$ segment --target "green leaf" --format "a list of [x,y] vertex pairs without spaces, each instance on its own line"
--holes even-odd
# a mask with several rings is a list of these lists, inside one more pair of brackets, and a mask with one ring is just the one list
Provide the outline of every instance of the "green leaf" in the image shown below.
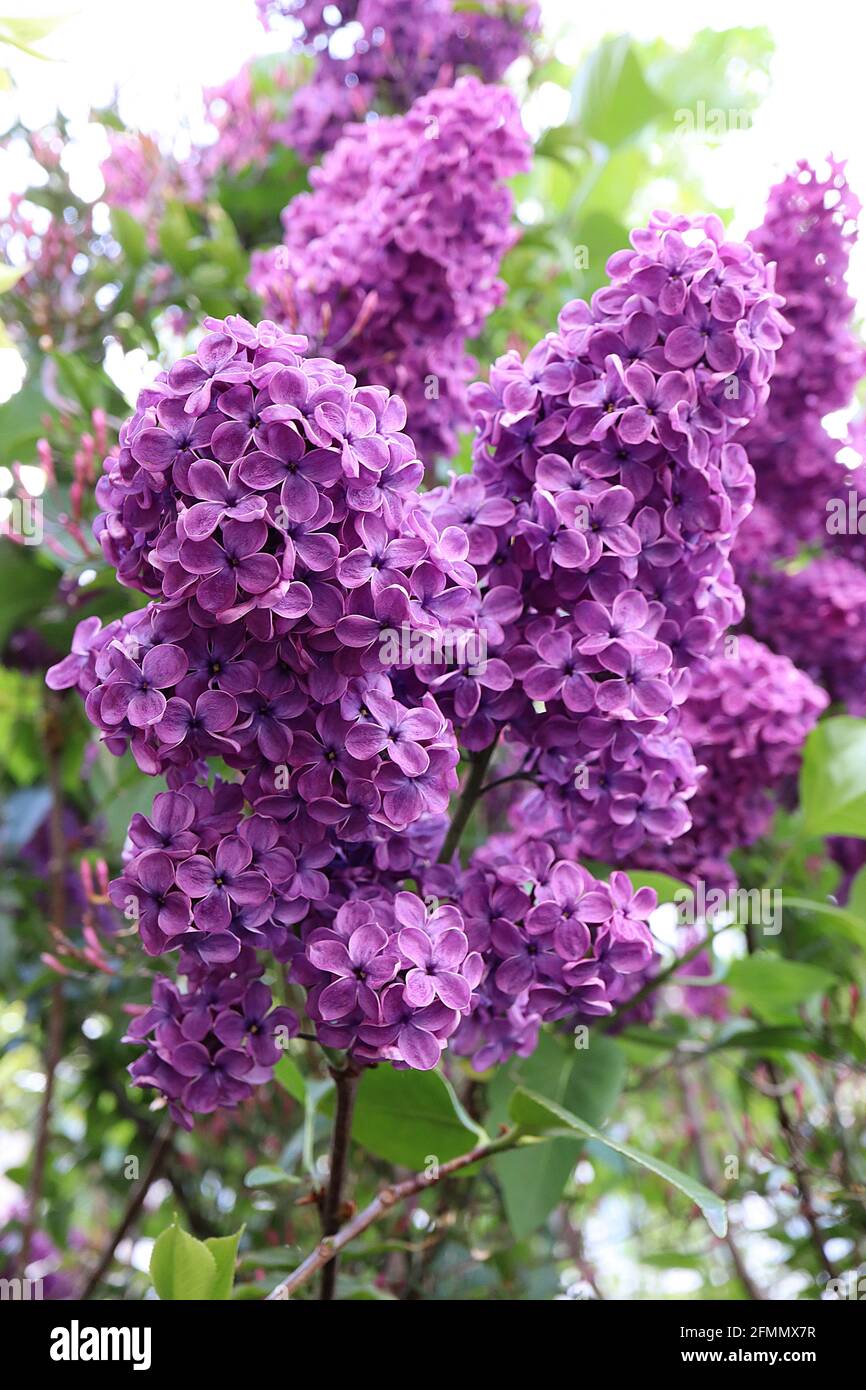
[[848,913],[862,923],[866,923],[866,868],[862,868],[857,874],[852,883],[849,891],[846,905]]
[[[35,462],[35,443],[45,431],[43,425],[43,415],[53,415],[36,380],[31,378],[6,402],[0,405],[0,463],[7,464],[16,461],[23,463]],[[3,591],[6,595],[10,591],[4,587]]]
[[723,1029],[722,1033],[706,1049],[708,1053],[724,1050],[740,1048],[759,1055],[794,1052],[805,1054],[813,1054],[830,1059],[838,1057],[838,1050],[830,1046],[823,1040],[812,1036],[803,1030],[802,1026],[771,1026],[751,1027],[746,1020],[735,1019]]
[[837,983],[836,977],[820,967],[789,960],[769,952],[760,952],[751,956],[733,961],[724,982],[733,989],[738,999],[760,1018],[772,1022],[782,1022],[795,1016],[797,1007],[816,995],[824,994]]
[[573,89],[572,120],[584,134],[613,149],[668,111],[667,104],[647,83],[633,45],[628,36],[620,36],[601,43],[578,73]]
[[44,609],[56,596],[59,577],[58,571],[48,563],[37,547],[17,543],[5,538],[0,538],[0,593],[2,597],[2,610],[0,614],[0,651],[4,647],[10,636],[20,628],[37,623]]
[[231,1297],[239,1244],[245,1227],[241,1226],[234,1234],[224,1237],[210,1237],[204,1242],[214,1260],[216,1267],[216,1277],[209,1296],[213,1301],[228,1301]]
[[626,872],[636,890],[642,887],[650,887],[656,892],[659,905],[677,901],[682,902],[684,894],[691,894],[692,890],[683,882],[663,873],[638,869],[626,868]]
[[800,801],[805,832],[824,835],[837,834],[866,838],[866,720],[840,716],[822,720],[812,731],[805,743],[800,780]]
[[[601,1034],[589,1034],[589,1047],[579,1050],[544,1032],[535,1051],[529,1058],[518,1060],[498,1073],[492,1088],[494,1102],[499,1098],[498,1110],[491,1118],[491,1128],[506,1116],[511,1093],[515,1087],[526,1087],[570,1109],[588,1115],[594,1124],[603,1124],[611,1112],[621,1091],[626,1063],[617,1043]],[[559,1201],[576,1162],[571,1140],[554,1140],[540,1148],[536,1145],[498,1155],[493,1164],[501,1183],[508,1221],[517,1240],[524,1238],[540,1226]]]
[[761,101],[774,45],[769,29],[737,27],[722,30],[704,29],[691,36],[683,48],[673,48],[664,38],[640,45],[638,51],[647,79],[655,89],[669,94],[671,108],[698,110],[698,103],[702,101],[709,116],[715,107],[725,112],[752,109]]
[[[47,817],[52,803],[51,791],[46,787],[30,786],[13,792],[5,797],[0,808],[0,847],[4,852],[17,851],[30,840]],[[0,694],[0,727],[2,727],[2,694]]]
[[0,294],[4,293],[11,289],[26,272],[30,267],[26,264],[19,267],[4,265],[0,265]]
[[115,206],[111,211],[112,230],[115,238],[133,267],[137,269],[146,263],[148,256],[147,234],[144,225],[123,207]]
[[161,250],[171,265],[183,273],[187,273],[193,269],[198,259],[198,254],[191,244],[195,237],[195,229],[184,206],[176,200],[170,200],[166,205],[158,233]]
[[586,248],[586,266],[577,271],[581,296],[587,297],[607,281],[606,264],[611,255],[628,243],[628,231],[620,221],[605,210],[594,210],[575,224],[574,243],[576,248]]
[[249,1170],[244,1176],[244,1185],[248,1188],[255,1188],[273,1186],[283,1184],[296,1184],[299,1180],[276,1165],[258,1165]]
[[307,1094],[307,1085],[297,1065],[291,1057],[284,1054],[274,1068],[274,1077],[289,1093],[293,1098],[301,1103],[305,1103]]
[[421,1172],[431,1157],[443,1162],[469,1151],[486,1137],[465,1113],[452,1088],[439,1071],[399,1071],[389,1066],[378,1066],[365,1072],[360,1082],[353,1123],[353,1138],[371,1152],[391,1163]]
[[727,1229],[726,1207],[724,1201],[703,1185],[658,1159],[611,1138],[554,1102],[527,1090],[517,1090],[512,1100],[510,1117],[528,1133],[545,1134],[569,1134],[591,1140],[647,1169],[681,1191],[700,1208],[714,1234],[723,1238]]
[[535,147],[534,155],[555,160],[570,169],[575,162],[574,153],[575,149],[582,155],[586,148],[584,138],[578,129],[569,123],[556,127],[551,127],[544,132]]
[[102,817],[105,821],[104,842],[114,853],[119,854],[124,844],[132,816],[138,811],[148,814],[154,797],[159,792],[165,790],[164,778],[154,778],[141,773],[130,754],[126,753],[120,759],[112,755],[101,745],[91,769],[90,783]]
[[0,43],[14,47],[29,56],[47,61],[46,56],[39,51],[35,44],[52,33],[58,26],[64,22],[65,16],[40,18],[34,17],[18,18],[0,17]]
[[201,1301],[210,1299],[218,1277],[218,1268],[215,1254],[203,1243],[181,1229],[175,1222],[156,1239],[151,1256],[150,1273],[158,1297],[164,1301]]
[[866,893],[866,880],[860,882],[865,871],[861,871],[853,883],[846,908],[840,907],[836,904],[783,894],[783,911],[790,910],[808,915],[828,938],[840,936],[857,944],[862,950],[866,950],[866,903],[863,898]]

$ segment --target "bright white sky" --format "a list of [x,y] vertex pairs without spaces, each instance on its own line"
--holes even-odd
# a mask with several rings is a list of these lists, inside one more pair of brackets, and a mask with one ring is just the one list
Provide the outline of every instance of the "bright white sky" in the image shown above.
[[[614,26],[644,39],[660,35],[682,44],[699,28],[766,24],[777,38],[772,87],[751,128],[707,150],[704,171],[708,192],[718,204],[737,207],[736,232],[743,233],[760,220],[767,189],[800,156],[819,161],[829,152],[849,159],[849,177],[866,202],[866,84],[863,67],[866,9],[846,0],[824,0],[818,9],[796,0],[728,0],[723,9],[708,0],[622,0],[614,7],[575,4],[575,0],[542,0],[548,33],[561,35],[559,52],[565,60],[577,59]],[[3,11],[32,16],[74,12],[42,47],[58,60],[49,64],[17,55],[12,63],[17,89],[13,96],[0,96],[0,131],[7,122],[10,101],[16,101],[29,125],[49,121],[58,102],[76,121],[81,144],[75,172],[80,193],[97,196],[100,186],[96,166],[104,150],[99,129],[85,126],[87,108],[108,103],[116,86],[127,123],[168,135],[197,122],[199,89],[230,78],[246,56],[281,48],[259,25],[253,0],[74,0],[9,0]],[[0,196],[21,183],[22,169],[13,154],[0,152]],[[866,235],[855,256],[851,278],[853,291],[866,303]]]

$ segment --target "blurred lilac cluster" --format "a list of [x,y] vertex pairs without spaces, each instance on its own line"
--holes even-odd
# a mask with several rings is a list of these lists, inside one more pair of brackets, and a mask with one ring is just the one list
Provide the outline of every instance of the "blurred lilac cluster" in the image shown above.
[[307,335],[319,350],[338,358],[361,382],[382,384],[405,400],[411,433],[425,461],[455,453],[457,429],[468,423],[466,390],[477,365],[464,348],[505,294],[498,273],[501,260],[517,235],[510,225],[513,200],[504,180],[528,167],[529,146],[512,93],[469,77],[420,98],[406,115],[350,127],[311,178],[312,192],[295,197],[283,213],[284,244],[253,256],[250,282],[271,318]]
[[[776,288],[784,295],[790,333],[780,351],[769,400],[743,437],[757,478],[757,506],[741,530],[734,559],[747,599],[749,629],[754,635],[793,660],[854,713],[866,713],[866,547],[857,527],[849,528],[847,519],[866,490],[866,468],[847,471],[841,460],[844,452],[862,455],[858,431],[852,428],[848,442],[829,433],[824,417],[849,406],[855,386],[866,369],[866,353],[851,328],[854,305],[845,281],[860,205],[847,184],[843,165],[831,159],[824,177],[804,162],[771,191],[765,221],[749,239],[775,267]],[[833,510],[839,508],[844,521],[838,529],[830,523]]]
[[538,29],[540,14],[536,0],[481,0],[466,7],[452,0],[342,0],[337,4],[323,4],[318,0],[258,0],[263,22],[270,28],[285,20],[296,51],[311,55],[314,65],[311,79],[295,95],[285,130],[285,141],[308,161],[332,147],[348,122],[361,120],[370,109],[397,114],[434,88],[450,86],[460,75],[473,71],[486,83],[496,82],[516,58],[527,52]]
[[738,636],[694,674],[691,692],[680,711],[682,735],[689,740],[702,770],[698,788],[690,803],[692,826],[678,841],[662,850],[645,850],[634,862],[669,873],[691,884],[700,879],[713,886],[728,889],[736,881],[727,859],[733,850],[750,846],[767,831],[783,783],[798,772],[803,742],[829,702],[826,693],[785,656],[779,656],[748,636]]

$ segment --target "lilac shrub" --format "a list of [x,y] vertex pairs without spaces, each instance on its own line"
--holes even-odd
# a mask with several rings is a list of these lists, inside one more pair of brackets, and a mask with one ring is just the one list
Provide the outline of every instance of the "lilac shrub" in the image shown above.
[[[146,1047],[132,1075],[161,1091],[179,1122],[243,1100],[271,1074],[280,1044],[298,1029],[296,1013],[273,1001],[263,976],[273,961],[306,993],[306,1011],[323,1045],[345,1050],[355,1063],[432,1068],[449,1040],[478,1065],[531,1048],[542,1021],[568,1026],[624,1010],[655,967],[648,917],[656,897],[615,870],[607,884],[574,863],[579,853],[623,863],[646,843],[669,843],[687,831],[699,770],[683,713],[693,677],[708,679],[722,632],[742,611],[727,557],[752,493],[752,473],[734,434],[762,405],[782,334],[779,299],[758,254],[725,238],[719,220],[656,216],[610,264],[611,286],[565,309],[556,332],[522,360],[510,353],[472,394],[478,428],[472,476],[419,495],[423,466],[405,429],[406,405],[384,385],[366,385],[277,323],[206,319],[199,347],[144,389],[98,484],[97,538],[122,583],[148,596],[146,606],[104,628],[93,618],[79,625],[70,655],[48,672],[53,689],[77,687],[110,752],[126,752],[169,788],[131,822],[123,872],[109,891],[153,959],[176,953],[184,989],[158,977],[151,1009],[135,1019],[128,1035]],[[504,734],[506,764],[536,783],[512,810],[513,831],[476,852],[465,873],[444,833],[462,745],[481,769]],[[456,631],[484,637],[481,661],[444,664],[389,652],[395,632],[439,639]]]

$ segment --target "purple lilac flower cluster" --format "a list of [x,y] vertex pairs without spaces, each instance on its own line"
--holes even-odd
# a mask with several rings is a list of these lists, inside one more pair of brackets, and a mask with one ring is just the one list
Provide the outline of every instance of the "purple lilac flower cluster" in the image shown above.
[[827,694],[785,656],[779,656],[749,636],[739,636],[694,674],[690,694],[680,711],[682,735],[689,741],[703,770],[691,805],[692,827],[678,841],[663,848],[647,847],[634,860],[646,867],[658,869],[693,883],[700,878],[714,887],[731,888],[735,880],[727,858],[733,850],[751,845],[767,830],[775,804],[773,794],[798,771],[802,744],[828,703]]
[[838,865],[841,871],[841,878],[834,894],[837,901],[843,905],[848,902],[852,885],[859,872],[866,866],[866,841],[855,837],[833,836],[826,840],[827,851],[832,861]]
[[194,190],[188,166],[182,166],[163,151],[154,137],[143,133],[107,130],[109,153],[99,166],[105,186],[104,197],[110,208],[124,208],[145,228],[151,250],[158,245],[158,228],[168,199],[199,195]]
[[777,568],[753,574],[749,584],[748,624],[756,636],[787,656],[824,687],[833,700],[844,704],[852,715],[866,716],[866,571],[860,565],[834,554],[818,556],[803,567]]
[[458,1054],[470,1056],[476,1070],[483,1070],[514,1055],[527,1056],[535,1049],[541,1023],[548,1021],[588,1024],[609,1015],[635,992],[633,981],[649,968],[654,952],[648,919],[656,904],[656,893],[646,887],[635,892],[626,873],[613,872],[609,883],[600,882],[570,857],[564,859],[552,841],[515,834],[497,837],[476,853],[454,888],[447,870],[435,869],[426,876],[425,887],[457,892],[470,946],[484,964],[474,1009],[461,1025],[451,1044]]
[[[860,534],[828,534],[828,502],[834,498],[857,501],[866,489],[863,468],[847,474],[839,459],[843,443],[828,433],[822,418],[846,406],[866,366],[866,353],[850,329],[854,305],[845,282],[860,205],[847,185],[843,165],[831,160],[825,178],[804,163],[771,192],[765,223],[749,239],[768,259],[776,262],[776,285],[786,298],[786,315],[792,330],[781,349],[768,403],[743,437],[757,478],[757,506],[743,527],[734,553],[737,575],[746,592],[750,631],[790,658],[854,713],[866,713],[866,687],[863,677],[866,648],[866,554]],[[803,566],[796,557],[804,545],[820,545],[823,553]]]
[[582,852],[619,863],[646,841],[671,841],[686,831],[697,772],[691,747],[677,727],[677,710],[688,694],[688,669],[712,654],[724,629],[743,614],[728,558],[737,528],[751,506],[754,479],[745,452],[733,437],[763,404],[783,330],[778,298],[761,257],[746,245],[726,241],[719,219],[656,216],[609,262],[610,286],[597,292],[590,306],[577,300],[562,311],[558,327],[523,359],[512,351],[495,363],[488,384],[471,388],[477,426],[473,473],[424,498],[438,525],[465,525],[483,596],[481,623],[487,622],[489,655],[483,676],[449,672],[431,681],[431,689],[470,750],[487,748],[504,725],[541,790],[530,798],[531,812],[547,830],[560,823],[579,833]]
[[[112,885],[112,900],[137,920],[144,948],[152,956],[179,949],[194,991],[201,972],[226,970],[257,947],[287,960],[295,951],[292,928],[317,906],[330,933],[336,882],[347,873],[346,898],[360,889],[356,870],[381,869],[380,892],[395,892],[395,874],[436,853],[459,759],[452,728],[411,666],[397,670],[383,662],[380,636],[400,628],[429,635],[473,612],[476,574],[465,558],[469,540],[456,528],[435,528],[413,496],[423,469],[403,428],[405,409],[384,388],[358,388],[342,367],[304,354],[304,341],[273,326],[209,320],[200,348],[145,390],[97,489],[105,510],[94,526],[121,579],[158,600],[103,629],[95,618],[79,624],[71,652],[47,677],[53,689],[77,687],[112,753],[131,749],[142,771],[166,775],[170,791],[156,797],[150,818],[134,817],[126,873]],[[211,758],[221,758],[242,780],[204,785]],[[460,1018],[439,1019],[423,1015],[441,1040]],[[321,1015],[323,1027],[335,1027],[335,1015]]]
[[517,4],[486,0],[465,8],[449,0],[341,0],[337,5],[322,5],[319,0],[259,0],[263,22],[269,27],[282,18],[292,20],[294,49],[310,54],[316,62],[312,78],[296,95],[289,118],[287,142],[309,161],[333,146],[347,121],[360,120],[372,109],[400,113],[433,88],[448,86],[460,75],[473,70],[487,83],[496,82],[516,58],[527,52],[539,25],[539,6],[532,0]]
[[415,893],[403,891],[384,893],[378,883],[334,909],[331,903],[319,905],[306,917],[292,955],[292,978],[307,987],[307,1008],[324,1045],[346,1050],[360,1062],[389,1061],[398,1068],[430,1069],[438,1063],[443,1047],[475,1007],[478,987],[484,968],[479,952],[471,947],[461,910],[450,904],[429,909]]
[[213,131],[212,143],[198,147],[191,170],[204,189],[213,179],[226,172],[237,174],[252,166],[265,165],[275,147],[292,146],[292,131],[287,115],[290,98],[290,76],[283,66],[270,65],[260,78],[257,65],[248,62],[228,82],[204,90],[203,97],[206,118]]
[[130,1067],[130,1073],[138,1085],[155,1088],[168,1099],[171,1116],[187,1129],[192,1127],[194,1115],[234,1108],[253,1095],[253,1087],[270,1080],[287,1041],[297,1033],[298,1021],[294,1011],[283,1006],[272,1007],[271,991],[260,979],[263,969],[249,947],[232,961],[224,964],[204,963],[198,954],[181,954],[179,972],[187,980],[185,992],[164,976],[154,979],[151,1005],[132,1020],[124,1041],[145,1045],[145,1050]]
[[504,295],[498,264],[517,235],[510,226],[512,198],[504,180],[528,166],[529,145],[512,93],[468,77],[419,99],[406,115],[351,127],[311,177],[313,192],[295,197],[284,212],[284,245],[253,257],[250,282],[273,318],[308,335],[321,351],[337,356],[361,383],[376,383],[400,394],[407,405],[410,431],[426,461],[455,452],[457,428],[468,422],[466,391],[476,366],[464,347]]
[[742,438],[756,473],[758,501],[772,508],[783,521],[783,554],[795,554],[799,544],[820,540],[825,534],[825,501],[842,487],[844,472],[837,460],[841,442],[829,435],[821,422],[824,416],[847,406],[866,365],[866,353],[850,330],[855,305],[845,284],[848,262],[856,234],[860,204],[847,184],[843,164],[830,159],[824,178],[805,161],[771,190],[764,222],[748,238],[768,263],[776,264],[776,288],[785,298],[787,320],[792,330],[781,350],[768,402]]
[[0,1280],[27,1279],[37,1286],[29,1296],[52,1301],[74,1300],[79,1294],[79,1269],[70,1266],[70,1255],[83,1265],[89,1255],[88,1242],[83,1233],[74,1228],[68,1231],[65,1243],[66,1253],[62,1253],[48,1232],[38,1228],[31,1230],[29,1245],[29,1258],[26,1266],[22,1266],[21,1260],[27,1227],[28,1199],[23,1196],[6,1201],[0,1216]]

